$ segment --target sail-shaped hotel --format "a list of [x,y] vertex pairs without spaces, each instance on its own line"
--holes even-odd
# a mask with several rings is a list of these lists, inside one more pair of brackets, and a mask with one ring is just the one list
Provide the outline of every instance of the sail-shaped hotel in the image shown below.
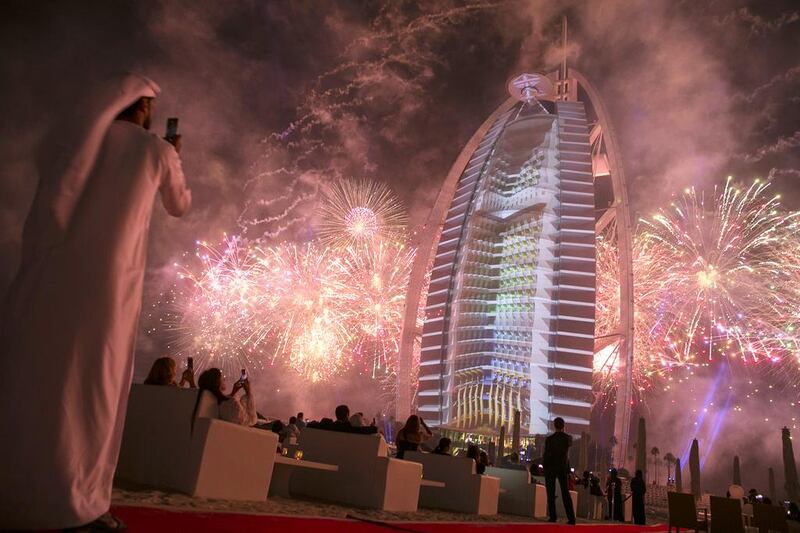
[[547,434],[551,418],[562,416],[573,434],[588,430],[592,401],[595,300],[595,208],[590,132],[583,103],[566,96],[578,90],[566,80],[554,82],[545,75],[524,74],[508,82],[512,97],[484,123],[453,166],[461,171],[445,195],[450,198],[429,263],[430,275],[421,340],[417,410],[430,425],[465,430],[511,426],[515,410],[520,411],[522,431],[529,434]]

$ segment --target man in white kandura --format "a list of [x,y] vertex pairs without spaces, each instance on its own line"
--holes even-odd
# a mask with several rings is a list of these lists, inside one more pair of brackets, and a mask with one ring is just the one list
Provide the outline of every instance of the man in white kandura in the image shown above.
[[90,530],[118,530],[125,526],[109,514],[112,481],[117,462],[133,368],[133,353],[141,303],[150,219],[157,191],[169,215],[181,216],[189,209],[192,199],[181,169],[179,136],[166,141],[148,132],[152,102],[160,90],[151,80],[126,73],[98,88],[90,106],[74,121],[64,125],[56,142],[42,147],[47,154],[40,163],[40,181],[23,233],[22,264],[4,303],[0,347],[0,489],[0,529],[52,529],[88,525]]

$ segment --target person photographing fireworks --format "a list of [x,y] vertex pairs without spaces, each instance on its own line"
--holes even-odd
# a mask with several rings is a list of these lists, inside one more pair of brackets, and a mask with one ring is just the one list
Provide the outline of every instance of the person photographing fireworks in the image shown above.
[[[74,106],[77,115],[54,130],[53,138],[44,142],[39,163],[40,182],[23,230],[21,264],[5,302],[0,333],[0,373],[4,378],[0,393],[0,427],[12,429],[15,437],[0,439],[0,529],[57,529],[77,527],[106,531],[122,530],[126,526],[109,514],[112,484],[119,452],[133,368],[133,354],[141,305],[150,221],[157,193],[170,216],[181,217],[192,204],[179,159],[180,135],[165,140],[149,133],[153,101],[160,89],[152,80],[133,74],[122,74],[98,86],[87,87],[88,104]],[[38,385],[31,394],[32,379]]]
[[558,481],[561,496],[569,524],[575,525],[575,516],[571,498],[569,492],[568,479],[569,475],[568,450],[572,443],[572,437],[564,431],[565,423],[562,417],[556,417],[553,421],[554,433],[545,438],[543,461],[547,499],[549,522],[557,522],[555,483]]

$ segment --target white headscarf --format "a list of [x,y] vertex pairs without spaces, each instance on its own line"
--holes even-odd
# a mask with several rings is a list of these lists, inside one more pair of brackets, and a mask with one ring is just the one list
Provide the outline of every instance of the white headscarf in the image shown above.
[[160,92],[158,85],[146,77],[129,73],[122,73],[114,76],[90,91],[87,104],[78,108],[79,116],[74,116],[49,138],[55,139],[52,145],[43,145],[38,163],[40,176],[38,188],[24,228],[22,260],[24,265],[64,240],[76,206],[81,197],[108,129],[118,114],[142,97],[155,98]]

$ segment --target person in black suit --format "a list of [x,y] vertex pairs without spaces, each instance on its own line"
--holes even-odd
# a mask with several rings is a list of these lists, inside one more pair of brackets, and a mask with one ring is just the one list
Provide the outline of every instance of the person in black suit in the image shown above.
[[554,433],[545,438],[543,461],[549,518],[549,522],[556,522],[555,482],[558,481],[564,506],[569,524],[575,525],[575,515],[568,487],[569,466],[568,459],[568,450],[572,443],[572,437],[564,431],[565,421],[560,417],[553,419]]

